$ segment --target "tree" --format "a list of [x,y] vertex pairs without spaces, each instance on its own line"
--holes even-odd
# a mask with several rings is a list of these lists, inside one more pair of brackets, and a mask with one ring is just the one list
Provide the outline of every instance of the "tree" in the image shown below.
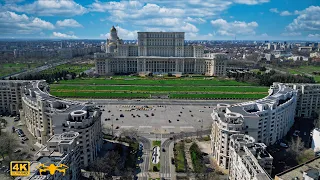
[[315,154],[313,150],[311,149],[307,149],[302,152],[302,153],[300,152],[296,159],[299,164],[306,162],[314,158],[315,158]]
[[13,160],[13,156],[12,155],[14,151],[18,146],[16,139],[10,134],[7,132],[3,132],[0,137],[0,157],[1,155],[2,159],[5,159],[7,155],[9,161]]
[[138,135],[138,131],[134,128],[129,128],[131,129],[123,129],[120,134],[120,136],[127,137],[129,137],[131,139],[137,139]]
[[288,150],[290,154],[291,152],[292,156],[297,157],[301,152],[302,151],[304,150],[304,143],[303,143],[301,138],[299,137],[295,138],[293,138],[289,144],[289,150]]
[[122,171],[124,167],[124,163],[119,153],[115,151],[108,151],[103,157],[99,158],[91,164],[89,168],[93,171],[94,176],[100,180],[111,179],[113,175],[117,175],[115,176],[121,175],[121,171]]

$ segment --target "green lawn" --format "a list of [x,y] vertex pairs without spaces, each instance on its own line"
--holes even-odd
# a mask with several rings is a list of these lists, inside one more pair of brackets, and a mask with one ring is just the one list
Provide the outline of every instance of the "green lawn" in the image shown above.
[[291,68],[287,68],[287,71],[292,74],[305,74],[303,73],[309,74],[313,76],[316,82],[320,83],[320,75],[313,75],[312,72],[320,72],[320,66],[299,66],[301,67]]
[[174,156],[175,162],[176,172],[185,172],[186,170],[186,161],[185,157],[184,144],[183,142],[179,142],[175,144],[174,149]]
[[61,90],[92,90],[113,91],[127,91],[148,92],[179,92],[183,91],[188,92],[261,92],[265,93],[269,90],[268,89],[267,87],[261,87],[247,86],[241,87],[227,86],[229,87],[223,86],[72,86],[68,85],[52,84],[49,89],[56,91]]
[[201,99],[205,98],[212,99],[227,99],[231,98],[236,99],[259,99],[263,98],[267,96],[266,94],[235,94],[229,93],[225,94],[219,93],[221,94],[170,94],[170,98],[175,99]]
[[0,62],[0,77],[9,75],[14,73],[18,73],[19,72],[36,68],[36,67],[42,65],[39,63],[40,64],[34,63],[29,63],[31,64],[25,63],[9,63],[1,64]]
[[73,72],[77,74],[78,74],[82,72],[92,68],[93,66],[94,68],[94,64],[64,64],[57,66],[46,70],[41,73],[48,74],[52,74],[57,72],[66,71]]
[[160,79],[162,80],[157,79],[153,79],[139,78],[135,80],[130,80],[128,77],[128,80],[122,79],[111,79],[113,80],[107,79],[79,79],[63,81],[59,81],[60,84],[82,84],[91,85],[95,84],[100,85],[170,85],[179,86],[183,85],[190,86],[197,86],[201,85],[204,86],[250,86],[250,84],[246,83],[239,82],[232,80],[228,80],[214,79],[210,80],[198,79],[191,79],[187,78],[175,79]]
[[157,146],[161,147],[161,141],[152,141],[152,146],[155,147],[153,146]]
[[149,94],[137,93],[116,93],[112,92],[108,93],[104,92],[53,92],[55,91],[49,93],[52,94],[52,95],[60,97],[67,97],[86,98],[149,98],[150,96]]
[[203,162],[203,156],[201,151],[196,143],[193,143],[190,148],[190,153],[192,161],[194,172],[198,173],[202,173],[205,172],[206,167],[205,166]]

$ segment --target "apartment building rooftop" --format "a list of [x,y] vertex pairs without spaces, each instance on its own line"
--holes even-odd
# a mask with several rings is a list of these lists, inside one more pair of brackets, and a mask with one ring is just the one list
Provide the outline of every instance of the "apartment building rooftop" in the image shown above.
[[310,177],[313,177],[313,179],[318,179],[320,176],[319,177],[320,167],[320,156],[319,156],[307,162],[294,167],[278,174],[275,177],[276,180],[300,180],[304,179],[305,174],[306,175]]

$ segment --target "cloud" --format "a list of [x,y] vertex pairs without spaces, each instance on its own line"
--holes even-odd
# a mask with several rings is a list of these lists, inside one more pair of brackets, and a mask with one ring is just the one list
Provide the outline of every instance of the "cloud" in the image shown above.
[[281,36],[299,36],[302,34],[299,32],[290,32],[286,33],[281,33]]
[[296,12],[294,12],[299,14],[299,16],[295,19],[294,19],[292,23],[289,24],[286,28],[286,30],[291,31],[303,30],[304,31],[319,31],[320,29],[320,6],[311,6],[302,11]]
[[320,34],[309,34],[308,37],[311,38],[320,38]]
[[187,17],[185,21],[190,22],[201,24],[206,23],[206,20],[202,18],[195,18]]
[[302,34],[299,32],[285,32],[287,33],[282,33],[281,36],[299,36]]
[[289,16],[293,14],[288,11],[283,11],[279,14],[282,16]]
[[240,21],[228,22],[226,20],[222,19],[218,19],[216,20],[212,20],[211,22],[212,26],[217,28],[217,33],[224,36],[234,36],[238,34],[243,35],[253,35],[255,34],[255,30],[258,26],[258,23],[253,21],[248,23]]
[[81,15],[87,12],[87,9],[81,5],[77,3],[72,0],[38,0],[34,2],[33,3],[20,5],[14,4],[6,4],[2,7],[4,8],[12,11],[19,12],[23,12],[29,14],[35,14],[41,16],[72,16]]
[[[131,31],[118,26],[114,27],[117,29],[117,33],[120,39],[130,40],[134,40],[137,39],[137,32],[139,32],[139,30],[137,30]],[[107,33],[105,34],[100,34],[100,37],[105,38],[109,38],[110,34],[111,33]]]
[[269,11],[275,13],[279,13],[278,9],[276,8],[272,8],[270,9],[269,10]]
[[53,34],[52,34],[54,38],[58,38],[69,39],[77,39],[78,37],[74,35],[70,35],[58,32],[53,32]]
[[185,36],[186,39],[189,40],[212,40],[214,39],[214,35],[211,33],[205,34],[207,35],[203,35],[196,33],[186,33]]
[[41,32],[43,30],[51,30],[55,28],[54,25],[49,22],[48,22],[37,17],[28,17],[27,15],[23,14],[19,15],[14,12],[7,11],[5,12],[0,12],[0,34],[33,34]]
[[56,22],[56,25],[60,27],[83,27],[82,25],[75,20],[73,19],[65,19],[61,21],[60,20]]
[[234,0],[234,2],[241,4],[253,5],[265,3],[269,2],[271,0]]

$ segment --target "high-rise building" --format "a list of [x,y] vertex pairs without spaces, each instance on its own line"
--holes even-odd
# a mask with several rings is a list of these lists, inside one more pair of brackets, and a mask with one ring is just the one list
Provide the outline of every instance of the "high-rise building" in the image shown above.
[[296,110],[295,115],[298,117],[305,117],[309,118],[315,116],[320,110],[320,84],[304,84],[292,83],[288,83],[285,85],[295,90],[297,90],[298,94]]
[[[67,132],[62,134],[52,136],[48,141],[46,146],[42,148],[35,154],[36,160],[31,162],[30,169],[30,175],[25,177],[17,177],[16,180],[59,180],[76,180],[80,179],[81,175],[81,169],[80,160],[81,150],[78,144],[79,133],[75,132]],[[43,172],[42,171],[40,175],[41,164],[45,166],[49,166],[52,164],[55,166],[61,166],[60,170],[61,169],[65,169],[64,173],[56,171],[52,175],[47,171]]]
[[118,37],[116,28],[112,27],[110,31],[110,36],[106,43],[106,53],[95,53],[96,71],[99,75],[108,75],[116,73],[138,73],[142,72],[163,73],[174,73],[178,72],[183,73],[189,73],[202,74],[210,76],[222,76],[226,75],[226,70],[227,56],[222,53],[216,56],[207,56],[204,52],[204,47],[200,45],[184,45],[184,32],[138,32],[138,44],[124,44],[122,40]]
[[281,83],[274,83],[269,90],[269,95],[262,99],[254,101],[231,105],[227,104],[218,104],[211,115],[214,121],[212,126],[211,143],[212,153],[219,166],[225,169],[229,169],[230,154],[228,148],[230,144],[230,137],[234,134],[246,134],[254,138],[259,143],[263,143],[267,145],[273,144],[278,140],[284,137],[290,129],[294,122],[294,117],[296,106],[297,91],[292,89]]
[[22,87],[30,83],[30,81],[18,80],[0,80],[0,114],[7,114],[14,115],[19,114],[19,109],[23,108],[22,107],[21,97],[22,92],[21,91]]
[[235,134],[230,137],[230,141],[229,150],[230,151],[229,180],[271,180],[270,173],[271,175],[273,158],[266,150],[266,145],[262,143],[255,143],[255,139],[250,136],[242,134]]
[[36,139],[39,145],[46,145],[48,139],[54,135],[72,131],[77,132],[80,134],[78,138],[79,142],[78,146],[81,148],[80,159],[81,167],[86,167],[94,161],[102,145],[101,113],[99,108],[97,108],[92,104],[65,100],[52,96],[48,92],[48,87],[45,81],[41,81],[33,81],[30,85],[25,87],[22,97],[22,103],[21,120],[24,121],[29,131]]

